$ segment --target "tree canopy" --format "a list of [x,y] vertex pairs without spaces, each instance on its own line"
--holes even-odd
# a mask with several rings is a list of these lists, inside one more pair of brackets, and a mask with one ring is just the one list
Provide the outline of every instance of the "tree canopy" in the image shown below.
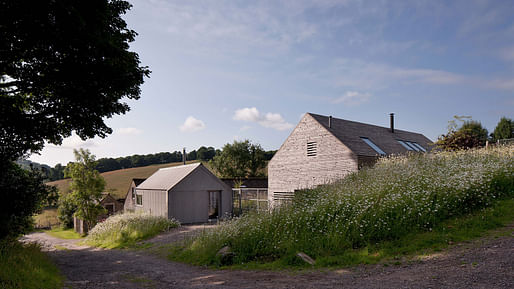
[[[467,149],[477,147],[483,147],[488,139],[488,130],[482,126],[480,122],[472,120],[471,117],[454,116],[454,120],[449,122],[448,133],[440,136],[436,143],[437,146],[445,150],[450,150]],[[458,128],[457,121],[462,122],[462,125]]]
[[141,67],[138,55],[128,50],[130,42],[134,41],[136,32],[127,28],[127,24],[121,17],[131,6],[128,2],[115,0],[76,1],[60,0],[46,1],[32,0],[0,0],[0,72],[0,98],[2,119],[0,117],[0,152],[4,158],[14,160],[27,153],[40,151],[46,141],[59,145],[73,130],[83,139],[97,136],[104,137],[113,131],[104,123],[104,118],[129,111],[129,106],[120,99],[138,99],[143,78],[149,75],[149,70],[145,67]]
[[95,169],[96,165],[95,156],[91,154],[88,150],[81,149],[79,150],[73,150],[77,161],[68,164],[65,170],[65,176],[71,178],[70,188],[71,188],[70,198],[72,202],[76,207],[75,216],[76,216],[84,220],[87,225],[88,231],[96,224],[97,216],[105,211],[103,207],[100,204],[102,193],[105,187],[105,181],[98,171]]
[[514,138],[514,121],[505,117],[502,117],[491,135],[492,139],[492,141],[497,141],[503,139],[507,139]]
[[236,141],[232,144],[225,144],[220,153],[213,157],[210,163],[220,177],[231,178],[245,178],[263,175],[262,171],[266,166],[265,152],[264,151],[259,144],[253,144],[248,140],[243,141]]
[[140,95],[140,86],[150,72],[147,67],[142,67],[137,53],[129,51],[129,43],[135,40],[136,32],[129,29],[122,17],[132,6],[127,2],[118,0],[95,0],[91,1],[65,0],[40,1],[36,0],[0,0],[0,116],[0,169],[1,173],[0,192],[4,204],[23,204],[23,208],[3,212],[0,232],[8,231],[13,235],[19,234],[30,225],[31,218],[50,190],[42,182],[42,178],[36,172],[25,172],[13,162],[23,156],[40,151],[45,143],[61,144],[64,137],[69,137],[74,130],[82,139],[98,136],[103,137],[112,132],[103,119],[128,112],[129,106],[122,99],[138,99]]

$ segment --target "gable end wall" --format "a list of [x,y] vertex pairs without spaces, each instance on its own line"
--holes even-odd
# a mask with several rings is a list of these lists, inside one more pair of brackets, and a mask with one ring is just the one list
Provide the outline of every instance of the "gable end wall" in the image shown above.
[[[281,147],[270,162],[268,166],[269,202],[273,205],[273,192],[293,192],[298,189],[312,188],[318,185],[330,183],[340,179],[350,173],[358,170],[358,163],[357,156],[331,133],[323,127],[311,116],[306,114]],[[313,141],[317,143],[317,156],[307,156],[307,142]]]

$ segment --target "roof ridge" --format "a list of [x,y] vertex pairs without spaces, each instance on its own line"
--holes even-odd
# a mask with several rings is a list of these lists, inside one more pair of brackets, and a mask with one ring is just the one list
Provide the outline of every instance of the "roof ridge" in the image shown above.
[[184,165],[173,166],[169,167],[161,168],[158,170],[163,170],[174,169],[188,167],[197,165],[196,166],[203,164],[201,162],[197,162],[197,163],[188,164]]

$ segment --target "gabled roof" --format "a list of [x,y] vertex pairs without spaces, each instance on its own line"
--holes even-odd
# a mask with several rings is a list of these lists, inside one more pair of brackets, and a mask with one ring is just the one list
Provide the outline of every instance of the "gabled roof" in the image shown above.
[[132,179],[136,187],[142,183],[147,179],[145,178],[134,178]]
[[417,133],[395,129],[393,134],[389,128],[331,117],[331,127],[329,127],[329,117],[311,113],[307,113],[357,155],[364,156],[377,156],[378,154],[374,149],[362,140],[362,137],[369,139],[387,154],[399,154],[408,152],[408,150],[399,143],[398,140],[414,142],[420,145],[428,151],[430,150],[432,141],[420,133]]
[[139,185],[138,184],[137,189],[163,190],[169,190],[172,188],[196,169],[203,165],[200,163],[194,163],[194,164],[175,166],[174,167],[162,168],[160,169],[152,175]]

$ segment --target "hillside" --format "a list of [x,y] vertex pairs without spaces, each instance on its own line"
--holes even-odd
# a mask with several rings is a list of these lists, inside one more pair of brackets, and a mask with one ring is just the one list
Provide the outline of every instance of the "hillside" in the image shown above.
[[[165,164],[153,165],[142,167],[132,168],[112,171],[101,173],[104,178],[106,182],[106,191],[110,193],[116,198],[124,198],[127,191],[129,187],[130,183],[133,178],[147,178],[160,168],[175,166],[183,164],[180,162],[174,162]],[[70,179],[65,179],[46,183],[49,185],[57,186],[60,192],[64,192],[65,193],[69,192]],[[196,161],[191,161],[189,163],[198,162]]]

